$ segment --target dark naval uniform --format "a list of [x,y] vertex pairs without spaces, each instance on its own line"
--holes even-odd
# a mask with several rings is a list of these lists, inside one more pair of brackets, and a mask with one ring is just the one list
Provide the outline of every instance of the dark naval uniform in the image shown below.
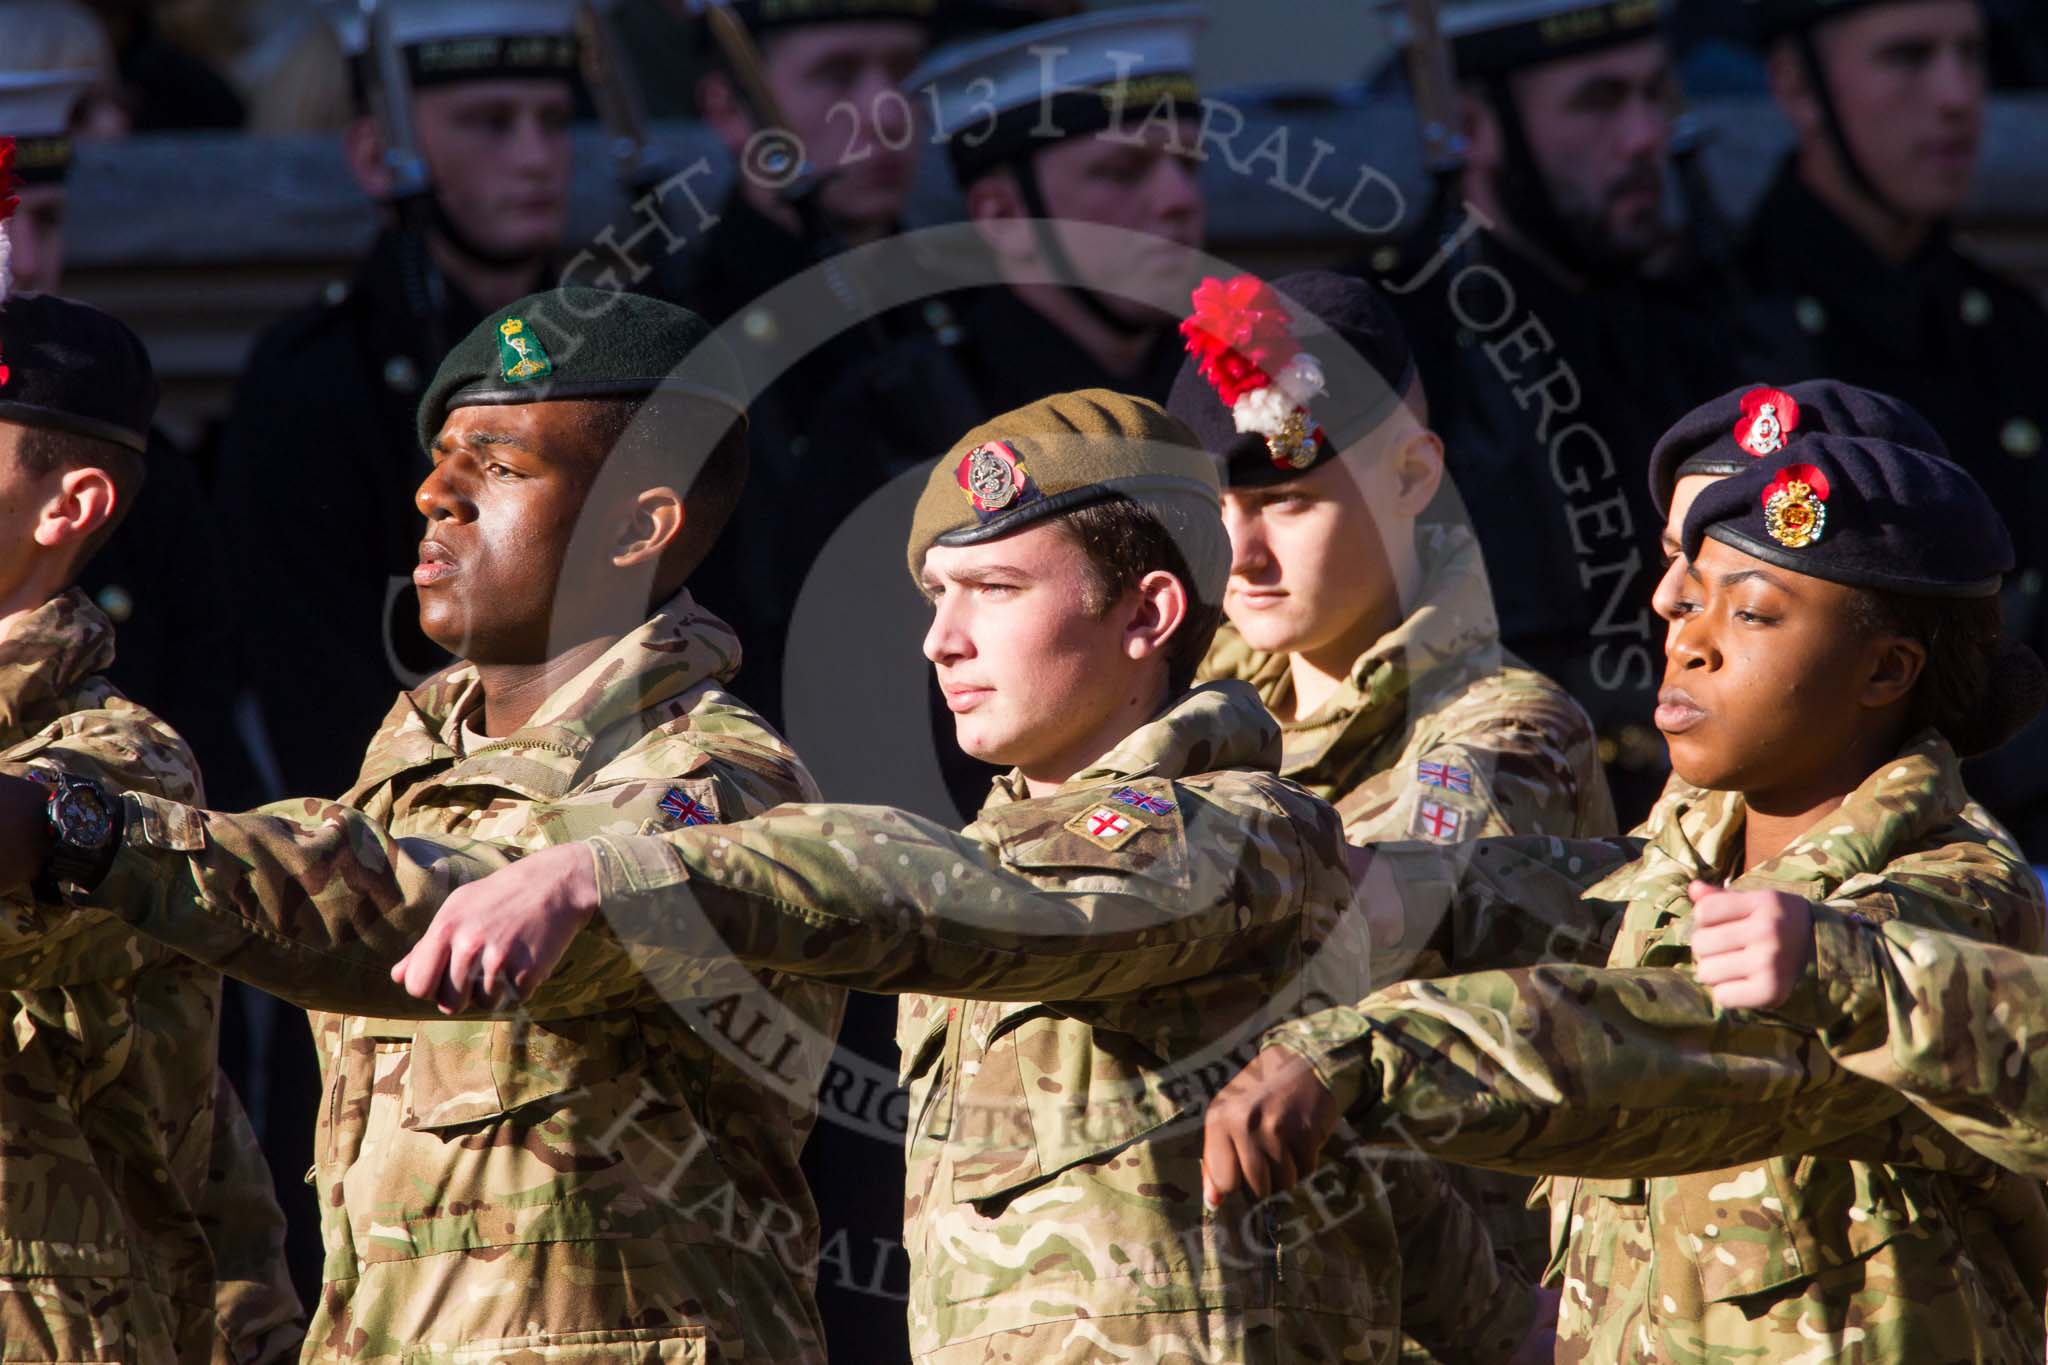
[[[419,392],[439,364],[402,294],[394,233],[380,236],[346,293],[283,320],[260,340],[242,379],[223,442],[217,494],[233,572],[249,623],[246,667],[286,787],[336,795],[349,786],[394,693],[408,688],[447,660],[420,632],[411,574],[424,524],[412,497],[429,466],[414,430]],[[299,1014],[238,983],[229,984],[223,1065],[251,1094],[251,1110],[269,1151],[312,1152],[319,1088],[312,1038]],[[290,1257],[303,1294],[318,1292],[320,1259],[317,1209],[298,1172],[278,1165],[278,1194],[290,1221]],[[450,285],[442,335],[460,338],[483,314]]]
[[[250,673],[288,789],[336,794],[350,785],[366,738],[375,731],[392,694],[446,663],[446,657],[420,633],[411,576],[423,523],[412,496],[430,467],[413,428],[420,389],[440,360],[403,297],[396,233],[382,234],[344,294],[283,320],[260,340],[240,385],[223,442],[218,494],[232,543],[232,566],[257,629]],[[483,314],[450,283],[441,334],[460,338]]]
[[1101,387],[1164,403],[1185,354],[1177,333],[1164,325],[1136,374],[1112,375],[1054,324],[1007,287],[990,287],[959,296],[955,323],[949,328],[908,338],[866,364],[843,385],[832,402],[833,424],[862,447],[858,458],[891,476],[936,457],[970,426],[1054,393]]
[[118,649],[104,674],[122,693],[150,707],[184,738],[200,765],[208,797],[225,805],[253,804],[260,796],[246,749],[235,730],[233,709],[237,688],[237,619],[214,522],[192,459],[156,432],[148,450],[145,493],[79,575],[78,585],[118,629]]
[[[1517,0],[1445,9],[1443,28],[1460,81],[1479,83],[1500,130],[1504,165],[1493,183],[1511,232],[1493,233],[1474,212],[1434,213],[1408,252],[1375,252],[1370,271],[1392,294],[1415,353],[1434,428],[1444,437],[1448,480],[1433,512],[1440,520],[1468,520],[1477,534],[1497,601],[1502,646],[1569,690],[1594,720],[1616,805],[1625,826],[1645,813],[1661,789],[1669,759],[1650,718],[1663,671],[1662,630],[1649,605],[1661,566],[1658,514],[1645,491],[1649,452],[1668,425],[1699,403],[1741,382],[1735,336],[1748,323],[1731,291],[1696,280],[1690,259],[1674,259],[1652,273],[1649,260],[1602,259],[1570,224],[1533,149],[1514,82],[1519,73],[1607,49],[1662,40],[1661,7],[1574,0]],[[1413,36],[1397,18],[1396,38],[1405,45]]]
[[[2048,425],[2048,389],[2040,381],[2041,358],[2048,355],[2048,314],[2036,297],[1960,251],[1947,231],[1937,232],[1911,260],[1897,266],[1879,257],[1859,235],[1805,187],[1788,160],[1760,204],[1743,245],[1742,265],[1758,300],[1786,320],[1776,331],[1801,373],[1822,374],[1904,399],[1920,411],[2003,511],[2013,536],[2018,567],[2004,591],[2007,627],[2038,649],[2048,642],[2048,611],[2043,602],[2044,575],[2048,572],[2048,477],[2040,458]],[[1971,790],[2010,827],[2034,861],[2048,860],[2048,728],[2037,722],[2014,742],[1968,768]]]
[[[1481,544],[1498,610],[1502,646],[1566,688],[1593,717],[1619,807],[1639,816],[1660,787],[1666,758],[1649,716],[1663,675],[1662,630],[1648,604],[1660,570],[1660,516],[1648,498],[1645,474],[1649,452],[1669,425],[1701,401],[1740,382],[1728,330],[1690,306],[1690,296],[1648,281],[1620,277],[1576,290],[1490,233],[1482,232],[1430,282],[1394,299],[1413,347],[1435,430],[1444,438],[1449,482],[1431,515],[1444,521],[1467,517]],[[1410,262],[1381,279],[1402,286],[1427,266]],[[1486,331],[1466,323],[1493,323],[1511,292],[1514,311]],[[1530,319],[1540,319],[1544,345]]]
[[[824,402],[835,382],[885,343],[930,332],[929,318],[944,323],[949,315],[943,304],[892,310],[851,325],[801,357],[793,357],[789,337],[799,310],[836,305],[811,291],[780,305],[764,301],[773,290],[819,265],[818,250],[733,192],[682,271],[658,291],[726,329],[724,336],[740,359],[751,395],[749,438],[751,461],[746,489],[714,552],[691,580],[700,603],[733,626],[744,651],[734,690],[774,726],[781,727],[784,640],[795,604],[818,551],[845,518],[882,482],[877,465],[847,451],[848,419]],[[829,420],[831,434],[816,430]]]

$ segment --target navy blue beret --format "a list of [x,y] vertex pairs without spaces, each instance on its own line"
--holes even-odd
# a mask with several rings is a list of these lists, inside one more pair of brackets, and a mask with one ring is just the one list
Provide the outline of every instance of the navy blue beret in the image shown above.
[[[1296,478],[1330,459],[1381,424],[1392,413],[1417,374],[1404,329],[1380,289],[1361,279],[1324,270],[1285,276],[1270,285],[1289,315],[1287,330],[1296,345],[1320,366],[1325,389],[1307,403],[1308,416],[1322,434],[1311,442],[1293,449],[1275,446],[1261,433],[1239,431],[1232,409],[1214,383],[1201,372],[1201,357],[1191,352],[1174,383],[1166,406],[1224,466],[1224,482],[1231,487],[1265,486]],[[1198,307],[1196,315],[1182,328],[1215,316]],[[1228,290],[1251,278],[1242,276],[1223,285]],[[1211,280],[1204,285],[1210,298],[1219,297]]]
[[1872,438],[1813,435],[1705,488],[1688,514],[1683,535],[1683,552],[1692,559],[1706,536],[1796,573],[1862,588],[1932,597],[1974,597],[1994,595],[2015,561],[2007,527],[1983,490],[1961,466],[1920,449]]
[[1729,476],[1781,447],[1817,434],[1875,438],[1949,457],[1946,445],[1925,418],[1903,400],[1834,380],[1808,380],[1778,389],[1748,384],[1703,404],[1676,422],[1654,447],[1650,462],[1650,494],[1659,514],[1668,515],[1676,481],[1687,475]]
[[146,450],[159,387],[148,353],[139,339],[125,324],[85,304],[47,294],[11,294],[0,307],[0,421],[64,430],[110,442],[139,453]]

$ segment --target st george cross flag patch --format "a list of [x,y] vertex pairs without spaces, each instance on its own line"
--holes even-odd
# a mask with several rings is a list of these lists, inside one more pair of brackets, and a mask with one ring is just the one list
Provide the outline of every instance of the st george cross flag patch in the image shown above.
[[711,810],[688,796],[679,789],[671,788],[658,804],[660,809],[672,820],[684,827],[717,823],[717,818]]
[[1105,804],[1092,807],[1068,822],[1066,828],[1105,848],[1114,850],[1126,843],[1144,826],[1142,822],[1118,811],[1110,805]]
[[1426,799],[1419,802],[1411,830],[1412,834],[1442,842],[1453,842],[1460,838],[1464,812],[1454,807]]
[[1423,785],[1440,787],[1455,792],[1469,794],[1472,790],[1471,771],[1424,759],[1417,764],[1417,779]]

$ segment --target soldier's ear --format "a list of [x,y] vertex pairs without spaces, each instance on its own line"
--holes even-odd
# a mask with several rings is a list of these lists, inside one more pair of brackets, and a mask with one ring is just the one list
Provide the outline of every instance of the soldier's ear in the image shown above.
[[1467,142],[1467,162],[1478,170],[1492,171],[1498,167],[1502,159],[1498,121],[1486,99],[1468,87],[1460,87],[1456,97],[1456,117],[1461,132]]
[[1877,641],[1859,700],[1867,709],[1877,710],[1903,703],[1909,698],[1925,667],[1928,653],[1924,644],[1907,636],[1889,635]]
[[108,524],[115,514],[119,499],[114,480],[106,470],[88,465],[68,468],[63,472],[55,490],[43,506],[32,533],[37,544],[45,548],[76,546]]
[[722,71],[714,71],[699,77],[695,93],[699,116],[735,158],[739,157],[754,129],[754,123],[741,100],[730,77]]
[[1444,447],[1441,438],[1429,428],[1419,428],[1409,432],[1394,451],[1396,492],[1400,513],[1406,517],[1418,517],[1433,499],[1441,484],[1444,471]]
[[656,563],[678,542],[687,519],[684,498],[674,489],[664,485],[642,490],[633,501],[621,526],[611,556],[614,566],[623,568]]
[[1772,96],[1802,142],[1820,131],[1822,116],[1804,60],[1792,38],[1778,40],[1772,48],[1766,61],[1766,75]]
[[998,258],[1013,261],[1034,259],[1038,249],[1015,174],[1005,167],[985,174],[968,186],[964,198],[968,220]]
[[342,148],[345,162],[352,177],[368,198],[380,201],[388,199],[392,188],[391,174],[385,162],[383,140],[374,118],[359,115],[350,121],[342,132]]

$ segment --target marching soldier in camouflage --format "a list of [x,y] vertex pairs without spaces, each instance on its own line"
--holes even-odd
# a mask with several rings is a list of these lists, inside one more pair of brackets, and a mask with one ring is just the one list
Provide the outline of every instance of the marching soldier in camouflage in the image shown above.
[[452,897],[403,968],[408,990],[454,1003],[510,984],[544,1006],[581,995],[626,957],[680,996],[734,961],[903,996],[899,1035],[911,1113],[906,1200],[913,1352],[923,1362],[1392,1361],[1398,1343],[1398,1259],[1377,1177],[1365,1169],[1332,1170],[1316,1189],[1243,1217],[1214,1217],[1199,1198],[1200,1107],[1267,1025],[1359,985],[1364,945],[1351,942],[1342,826],[1331,807],[1278,777],[1280,730],[1249,687],[1226,681],[1184,691],[1213,631],[1228,563],[1213,463],[1183,426],[1144,401],[1091,390],[1047,399],[968,432],[933,471],[917,510],[908,558],[935,610],[926,644],[968,753],[1015,763],[962,833],[888,808],[802,805],[737,825],[548,850]]
[[[2015,848],[1962,789],[1955,751],[1991,748],[2019,729],[2040,704],[2039,664],[1998,633],[1994,592],[2011,550],[1983,493],[1953,464],[1902,446],[1816,435],[1701,490],[1685,527],[1685,585],[1666,646],[1671,665],[1659,715],[1679,774],[1709,791],[1672,794],[1652,837],[1578,845],[1526,840],[1481,844],[1437,938],[1456,966],[1560,957],[1659,966],[1688,962],[1695,921],[1686,911],[1724,877],[1737,893],[1779,888],[1866,919],[1932,926],[2024,948],[2041,939],[2041,889]],[[1693,1031],[1647,1039],[1646,1056],[1712,1046],[1717,1020],[1696,983],[1659,996],[1660,979],[1632,979],[1607,1014],[1585,1008],[1592,984],[1571,968],[1396,987],[1385,1008],[1323,1018],[1275,1036],[1336,1085],[1339,1103],[1359,1095],[1353,1066],[1385,1043],[1390,1067],[1416,1066],[1422,1080],[1377,1122],[1445,1156],[1519,1165],[1531,1132],[1548,1132],[1529,1159],[1591,1175],[1552,1194],[1565,1294],[1562,1358],[1693,1359],[1724,1349],[1788,1359],[1820,1348],[1846,1359],[2033,1359],[2041,1354],[2040,1295],[1984,1225],[2013,1194],[1922,1136],[1907,1142],[1881,1121],[1904,1108],[1898,1097],[1864,1086],[1832,1100],[1881,1122],[1819,1160],[1756,1157],[1816,1145],[1813,1137],[1772,1145],[1732,1138],[1755,1119],[1755,1094],[1701,1125],[1712,1142],[1670,1144],[1608,1085],[1589,1092],[1611,1135],[1574,1155],[1556,1148],[1574,1125],[1507,1103],[1464,1133],[1430,1137],[1447,1094],[1490,1105],[1431,1056],[1484,1038],[1474,1007],[1518,1001],[1529,1045],[1477,1067],[1491,1079],[1552,1047],[1557,1030],[1606,1022],[1594,1064],[1633,1027]],[[1250,1133],[1302,1130],[1277,1097],[1298,1090],[1301,1068],[1272,1053],[1211,1113],[1210,1174],[1221,1191],[1236,1187],[1248,1153],[1255,1191],[1272,1183]],[[1829,631],[1865,642],[1840,698],[1798,688],[1814,636]],[[1522,904],[1552,908],[1573,883],[1602,926],[1592,943],[1529,941],[1555,914],[1522,915]],[[1781,794],[1846,752],[1870,774],[1846,794],[1784,809]],[[1797,719],[1744,708],[1730,686],[1755,673],[1777,674],[1770,694],[1808,698]],[[1931,726],[1890,758],[1869,759],[1871,748],[1897,727]],[[1748,1162],[1682,1178],[1642,1180],[1739,1154]],[[1766,1105],[1802,1103],[1801,1084],[1765,1086]],[[1726,1079],[1677,1104],[1702,1109],[1729,1092]],[[1839,1116],[1815,1102],[1791,1126],[1822,1127]],[[1377,858],[1374,875],[1396,881],[1409,851]],[[1774,628],[1763,655],[1736,632]],[[1925,660],[1905,667],[1881,660],[1900,647]],[[1722,1066],[1753,1086],[1764,1067]],[[1830,732],[1801,740],[1787,723]],[[1649,1083],[1640,1101],[1677,1093]],[[1311,1132],[1332,1117],[1312,1103]]]
[[7,812],[27,835],[9,849],[11,865],[37,874],[32,899],[13,899],[0,919],[0,1041],[0,1187],[0,1358],[159,1365],[278,1361],[294,1355],[303,1329],[299,1304],[281,1271],[282,1218],[271,1195],[271,1176],[216,1061],[220,978],[103,914],[104,898],[67,903],[65,881],[81,865],[62,860],[66,831],[105,842],[105,812],[57,778],[59,772],[89,775],[107,787],[176,800],[198,799],[199,773],[181,739],[151,713],[129,702],[101,676],[114,653],[113,625],[72,581],[141,486],[156,385],[140,341],[114,320],[71,301],[24,293],[0,306],[0,454],[10,489],[9,555],[0,578],[0,754],[10,779]]
[[[574,289],[529,297],[485,320],[444,362],[423,402],[419,429],[435,464],[417,499],[428,521],[418,573],[424,629],[471,659],[398,699],[343,799],[286,801],[240,817],[132,794],[120,807],[126,827],[98,893],[161,941],[315,1010],[326,1095],[314,1158],[325,1224],[326,1286],[307,1346],[307,1361],[821,1360],[811,1292],[817,1229],[797,1162],[842,1000],[832,987],[729,970],[694,1011],[673,1011],[627,967],[564,1012],[437,1021],[388,976],[453,881],[553,842],[730,820],[817,793],[785,745],[719,685],[737,667],[738,642],[681,587],[729,515],[745,476],[745,426],[729,360],[695,315],[651,299]],[[571,554],[576,534],[600,534],[606,554]]]
[[[1206,281],[1194,292],[1195,313],[1183,325],[1190,353],[1168,404],[1222,463],[1233,563],[1223,625],[1202,674],[1251,682],[1282,724],[1282,774],[1335,804],[1354,845],[1414,837],[1449,844],[1483,836],[1549,833],[1584,839],[1618,832],[1590,720],[1563,690],[1501,651],[1486,571],[1468,527],[1416,523],[1440,485],[1444,459],[1398,319],[1371,284],[1319,271],[1264,284],[1252,276]],[[1441,1340],[1440,1357],[1480,1360],[1489,1336],[1510,1351],[1539,1314],[1529,1285],[1547,1259],[1548,1218],[1529,1207],[1529,1179],[1441,1165],[1442,1181],[1409,1161],[1385,1167],[1404,1259],[1404,1328],[1414,1341]],[[1260,401],[1247,383],[1312,364],[1324,388],[1302,408],[1314,430],[1298,446],[1239,426],[1232,409]],[[1457,1192],[1446,1199],[1418,1190],[1445,1181]]]
[[[1966,1145],[2017,1171],[2048,1179],[2048,1092],[2033,1061],[2041,983],[2048,980],[2048,958],[1896,921],[1874,923],[1792,897],[1725,895],[1700,903],[1695,947],[1702,982],[1710,982],[1716,1004],[1752,1001],[1816,1031],[1819,1044],[1844,1071],[1897,1092]],[[1787,1046],[1781,1038],[1761,1033],[1742,1038],[1741,1056],[1768,1055]],[[1797,1042],[1810,1046],[1814,1039],[1801,1028]]]

